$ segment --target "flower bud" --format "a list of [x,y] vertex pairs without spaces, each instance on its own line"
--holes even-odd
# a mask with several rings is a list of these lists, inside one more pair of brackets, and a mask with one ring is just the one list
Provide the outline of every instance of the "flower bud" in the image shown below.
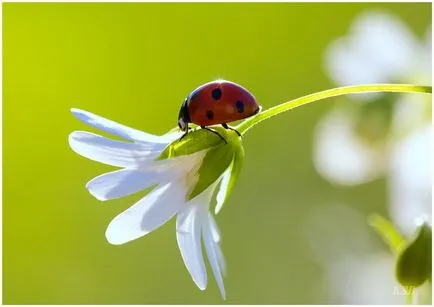
[[416,235],[412,240],[408,241],[398,256],[396,266],[396,276],[401,285],[408,287],[419,287],[427,280],[431,281],[432,267],[432,231],[430,226],[425,223],[418,228]]

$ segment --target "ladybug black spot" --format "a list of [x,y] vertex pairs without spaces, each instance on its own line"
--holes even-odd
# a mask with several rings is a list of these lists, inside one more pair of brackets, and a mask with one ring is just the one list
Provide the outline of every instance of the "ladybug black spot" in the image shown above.
[[210,120],[212,120],[214,115],[213,111],[209,110],[207,110],[206,113],[206,117]]
[[217,88],[213,89],[211,94],[213,99],[215,100],[219,100],[221,98],[222,94],[222,92],[220,88]]
[[236,108],[239,113],[243,113],[244,111],[244,103],[242,101],[238,100],[236,103]]

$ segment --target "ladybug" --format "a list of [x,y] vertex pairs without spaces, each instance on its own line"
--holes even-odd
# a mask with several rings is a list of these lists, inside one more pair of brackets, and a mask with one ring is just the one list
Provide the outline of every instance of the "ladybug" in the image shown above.
[[229,81],[221,80],[216,80],[200,86],[190,93],[183,103],[180,109],[178,119],[178,125],[181,130],[185,132],[181,139],[187,135],[189,129],[188,124],[191,123],[199,125],[201,128],[206,129],[220,136],[226,143],[226,140],[217,132],[208,128],[208,126],[221,124],[224,128],[234,130],[240,136],[238,131],[228,126],[227,123],[243,119],[257,114],[261,109],[253,95],[248,90],[237,84]]

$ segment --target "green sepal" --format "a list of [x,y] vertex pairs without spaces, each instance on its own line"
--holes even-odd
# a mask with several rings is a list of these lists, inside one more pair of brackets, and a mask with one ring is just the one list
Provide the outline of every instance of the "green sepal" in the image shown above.
[[[223,142],[213,147],[208,150],[197,173],[198,179],[196,184],[191,191],[188,197],[189,201],[201,193],[219,178],[231,164],[237,152],[243,150],[241,140],[239,136],[234,131],[225,129],[218,127],[213,127],[213,130],[217,132],[224,137],[227,143]],[[215,134],[211,132],[207,131],[207,133]]]
[[244,157],[244,148],[243,150],[241,139],[236,132],[229,129],[225,129],[221,127],[211,127],[211,129],[220,135],[205,129],[197,129],[190,132],[184,137],[173,142],[166,147],[159,156],[158,160],[163,160],[185,155],[189,155],[203,150],[207,150],[202,162],[197,172],[198,179],[188,196],[189,201],[201,193],[219,178],[231,164],[235,157],[239,161],[235,164],[235,177],[230,179],[230,186],[229,190],[232,190],[241,168],[242,161]]
[[415,236],[413,239],[409,240],[399,254],[396,264],[396,277],[400,284],[407,287],[419,287],[427,280],[431,282],[432,272],[432,231],[430,225],[424,224],[419,227]]
[[244,148],[241,146],[235,148],[233,160],[230,166],[230,176],[225,195],[223,200],[222,203],[219,208],[216,207],[215,213],[217,214],[218,212],[223,206],[234,188],[236,183],[238,180],[244,161],[245,154],[244,152]]
[[404,238],[402,236],[390,221],[380,215],[375,213],[368,217],[368,223],[389,246],[392,251],[396,254],[400,252],[405,242]]
[[219,178],[229,166],[233,160],[234,152],[230,148],[223,146],[219,146],[209,150],[206,154],[204,158],[201,166],[198,171],[198,179],[196,184],[191,192],[188,197],[188,200],[191,200],[202,192]]
[[[211,148],[220,145],[225,144],[223,140],[219,136],[215,134],[210,131],[203,129],[197,129],[190,132],[184,137],[181,139],[176,140],[170,144],[163,150],[158,159],[158,160],[162,160],[184,155],[188,155],[202,150]],[[226,134],[226,132],[220,133],[222,136]],[[225,129],[218,129],[221,130],[227,130]]]

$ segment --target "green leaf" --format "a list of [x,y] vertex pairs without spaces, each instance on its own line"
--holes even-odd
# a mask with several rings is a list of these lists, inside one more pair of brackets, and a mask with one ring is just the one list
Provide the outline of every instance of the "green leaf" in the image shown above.
[[378,214],[373,214],[368,217],[368,222],[369,224],[389,246],[391,250],[395,253],[399,253],[399,252],[405,243],[404,239],[401,235],[396,229],[392,223],[385,218]]
[[431,227],[427,224],[423,224],[417,231],[416,235],[412,240],[408,241],[406,245],[399,254],[396,265],[396,276],[401,285],[408,287],[419,287],[427,280],[431,282],[432,268],[432,232]]

